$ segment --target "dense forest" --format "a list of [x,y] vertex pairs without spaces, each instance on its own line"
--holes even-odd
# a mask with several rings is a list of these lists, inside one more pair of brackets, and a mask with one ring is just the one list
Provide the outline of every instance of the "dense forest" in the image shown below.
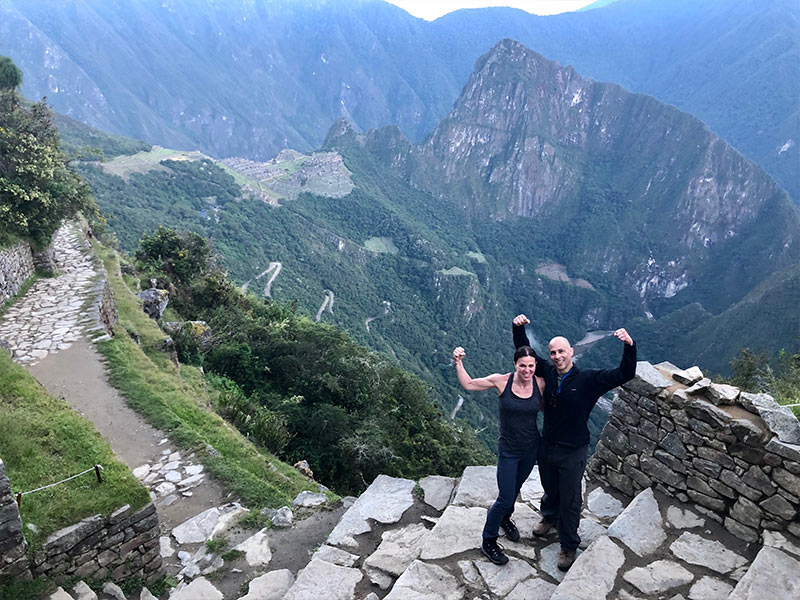
[[491,461],[491,455],[462,421],[447,422],[430,396],[428,384],[381,356],[362,347],[337,328],[299,315],[294,306],[242,293],[214,264],[209,247],[199,235],[162,228],[143,239],[134,261],[143,283],[155,278],[160,286],[171,290],[170,308],[182,318],[205,321],[212,331],[211,340],[203,342],[191,325],[180,327],[174,334],[180,360],[205,367],[212,382],[221,392],[217,409],[252,439],[288,461],[309,460],[322,482],[341,493],[358,493],[379,473],[417,478],[431,473],[457,475],[465,466]]

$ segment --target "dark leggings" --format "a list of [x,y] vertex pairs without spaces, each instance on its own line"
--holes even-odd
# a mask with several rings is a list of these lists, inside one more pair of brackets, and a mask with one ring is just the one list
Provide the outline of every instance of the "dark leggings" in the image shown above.
[[536,462],[538,445],[533,445],[531,449],[522,454],[513,454],[500,450],[498,458],[497,469],[498,497],[488,512],[482,535],[484,539],[498,537],[500,524],[506,517],[510,517],[514,510],[514,504],[522,486],[530,474]]
[[580,543],[578,533],[582,503],[581,481],[586,467],[588,446],[573,448],[545,442],[543,440],[539,463],[539,470],[542,486],[545,493],[541,501],[541,510],[543,521],[553,524],[558,523],[558,533],[562,550],[575,551]]

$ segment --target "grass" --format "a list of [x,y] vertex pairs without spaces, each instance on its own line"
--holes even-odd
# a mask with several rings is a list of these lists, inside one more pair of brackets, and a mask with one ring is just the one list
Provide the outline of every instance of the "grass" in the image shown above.
[[474,273],[465,270],[458,267],[454,267],[444,270],[439,270],[436,272],[443,275],[454,276],[468,276],[477,277]]
[[101,168],[111,174],[117,175],[126,180],[133,173],[145,173],[152,170],[167,170],[159,163],[164,160],[199,160],[206,157],[197,151],[189,152],[168,149],[158,146],[153,146],[152,150],[131,155],[122,155],[102,164]]
[[[156,427],[168,433],[173,443],[187,450],[195,451],[207,470],[251,508],[277,507],[289,504],[299,492],[316,487],[294,469],[263,449],[258,448],[212,410],[213,392],[199,369],[183,365],[178,370],[157,347],[165,335],[154,322],[142,312],[139,302],[119,276],[118,259],[115,252],[96,244],[94,249],[104,262],[120,316],[119,333],[112,339],[99,343],[98,348],[106,359],[111,383],[123,394],[129,404]],[[136,345],[128,334],[131,330],[138,335],[141,346]]]
[[23,522],[33,524],[39,529],[36,535],[26,528],[26,536],[32,548],[38,548],[50,534],[89,516],[100,513],[106,516],[126,503],[137,509],[149,502],[149,496],[125,465],[117,460],[108,444],[89,422],[62,400],[53,397],[3,350],[0,354],[0,434],[0,452],[14,493],[27,491],[67,478],[97,464],[104,466],[103,483],[98,483],[94,471],[52,488],[23,496],[20,508]]
[[393,242],[392,238],[386,237],[373,237],[365,240],[364,245],[367,249],[374,252],[396,254],[400,251]]

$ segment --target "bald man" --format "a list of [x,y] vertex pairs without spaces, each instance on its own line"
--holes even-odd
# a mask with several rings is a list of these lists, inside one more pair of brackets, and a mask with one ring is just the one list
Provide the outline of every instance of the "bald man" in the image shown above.
[[[536,356],[536,375],[544,378],[549,389],[554,390],[549,403],[543,406],[544,425],[539,454],[539,470],[544,493],[541,503],[542,521],[534,527],[533,534],[543,536],[557,525],[561,549],[557,563],[559,569],[566,572],[573,564],[580,541],[578,530],[582,505],[581,482],[586,466],[590,436],[587,424],[591,412],[600,396],[633,378],[636,370],[636,345],[625,329],[617,329],[613,335],[623,343],[623,355],[618,368],[605,370],[581,369],[573,363],[574,350],[566,338],[559,336],[552,339],[549,344],[550,361]],[[513,334],[515,347],[530,345],[524,326],[531,322],[525,315],[518,315],[513,321]]]

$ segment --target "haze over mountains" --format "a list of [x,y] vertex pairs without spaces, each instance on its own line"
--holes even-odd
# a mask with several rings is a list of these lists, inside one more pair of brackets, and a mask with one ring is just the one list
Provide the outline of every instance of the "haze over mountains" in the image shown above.
[[[689,114],[611,84],[582,79],[572,68],[559,66],[513,40],[505,40],[481,58],[455,106],[424,144],[414,145],[393,125],[361,135],[344,119],[331,128],[324,149],[341,153],[347,173],[337,172],[336,181],[352,179],[352,188],[332,195],[299,176],[303,164],[340,165],[338,160],[312,161],[288,152],[264,172],[284,171],[297,187],[317,190],[265,202],[212,162],[158,161],[159,153],[82,167],[103,211],[128,250],[159,224],[193,229],[211,237],[235,280],[268,283],[271,298],[296,301],[306,313],[344,327],[359,340],[390,355],[432,383],[444,408],[452,409],[457,394],[448,359],[451,348],[461,343],[470,349],[470,360],[490,371],[506,368],[510,319],[518,312],[530,312],[540,342],[560,332],[577,341],[588,332],[625,325],[641,343],[641,357],[722,371],[744,345],[774,354],[795,344],[800,325],[797,305],[800,214],[788,196],[773,180]],[[461,413],[492,438],[493,408],[470,401]],[[604,364],[620,351],[611,343],[601,357],[584,356],[584,364]]]
[[318,147],[333,120],[344,116],[362,130],[395,123],[411,141],[421,141],[449,111],[479,56],[504,37],[514,38],[550,59],[573,65],[582,76],[617,83],[631,91],[646,93],[693,114],[771,174],[797,200],[800,196],[800,48],[800,8],[794,0],[671,0],[622,0],[600,9],[542,18],[512,9],[459,10],[429,24],[379,0],[256,2],[196,0],[192,2],[74,0],[54,3],[25,0],[1,0],[0,5],[0,52],[11,56],[25,72],[24,92],[33,99],[45,95],[57,110],[104,129],[168,146],[200,150],[217,157],[239,156],[265,161],[287,146],[303,151]]

